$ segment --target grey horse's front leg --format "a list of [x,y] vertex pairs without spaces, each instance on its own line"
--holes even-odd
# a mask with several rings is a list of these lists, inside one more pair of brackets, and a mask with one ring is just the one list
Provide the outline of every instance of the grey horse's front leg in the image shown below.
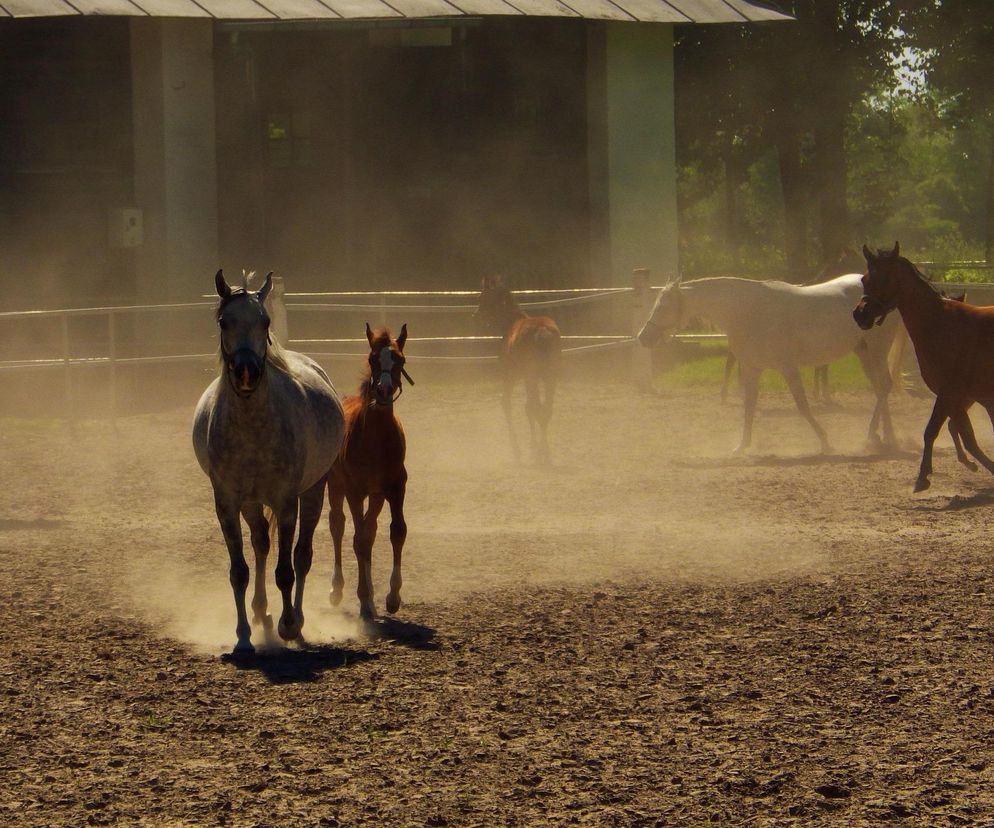
[[822,453],[830,453],[831,449],[824,430],[814,417],[810,409],[804,389],[799,370],[795,367],[788,367],[781,371],[787,383],[799,412],[805,418],[820,440]]
[[324,500],[324,491],[326,484],[326,478],[322,478],[319,482],[302,494],[300,498],[300,522],[297,540],[293,555],[293,562],[296,580],[294,602],[294,608],[300,629],[304,623],[304,616],[302,606],[305,582],[311,566],[313,555],[313,535],[320,518]]
[[255,556],[254,591],[251,605],[253,610],[253,623],[260,624],[268,631],[272,629],[272,616],[268,614],[268,601],[266,587],[266,565],[270,546],[269,523],[260,503],[244,503],[241,512],[250,530],[251,540]]
[[254,653],[254,648],[251,642],[251,627],[246,614],[245,595],[249,581],[249,568],[244,557],[240,518],[240,503],[236,497],[222,492],[215,486],[214,492],[216,513],[229,554],[230,562],[229,578],[235,603],[237,618],[236,634],[237,640],[233,653],[238,654]]
[[301,623],[293,607],[292,594],[295,579],[291,556],[292,545],[296,528],[298,503],[296,497],[287,498],[280,504],[273,507],[278,529],[278,558],[276,570],[276,584],[281,593],[283,606],[278,628],[279,635],[287,642],[299,638]]
[[743,365],[740,360],[740,381],[743,389],[744,407],[744,421],[742,437],[739,445],[735,450],[736,455],[743,452],[751,446],[754,419],[758,401],[759,381],[761,371],[751,366]]

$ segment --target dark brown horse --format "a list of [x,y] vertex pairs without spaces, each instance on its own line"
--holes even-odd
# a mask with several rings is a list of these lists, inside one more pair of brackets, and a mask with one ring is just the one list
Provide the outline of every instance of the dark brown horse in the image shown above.
[[549,459],[548,432],[556,386],[560,375],[561,339],[559,328],[553,320],[546,316],[528,316],[521,307],[500,276],[493,278],[484,278],[478,307],[474,316],[484,326],[502,336],[500,360],[503,382],[503,406],[509,429],[512,446],[516,457],[520,457],[520,450],[514,431],[511,414],[511,398],[513,389],[518,381],[524,380],[526,395],[526,413],[529,423],[532,449],[536,458],[544,461]]
[[853,312],[854,320],[866,331],[896,309],[900,312],[915,349],[923,381],[937,395],[933,411],[924,432],[924,449],[915,491],[927,490],[932,469],[933,444],[944,422],[950,419],[966,450],[993,474],[994,464],[978,447],[967,409],[978,401],[994,420],[994,307],[979,307],[943,297],[908,259],[900,256],[899,244],[891,251],[874,254],[865,245],[863,251],[869,268],[863,279],[864,295]]
[[335,606],[341,602],[344,583],[341,556],[345,524],[343,502],[347,499],[354,526],[353,544],[358,566],[358,594],[361,618],[370,621],[376,617],[371,574],[371,556],[376,534],[378,517],[385,501],[389,503],[391,513],[390,538],[393,551],[393,568],[386,603],[387,613],[396,613],[401,605],[401,560],[407,529],[403,511],[408,475],[405,468],[406,440],[402,426],[394,413],[393,404],[402,391],[402,376],[413,384],[406,372],[403,349],[407,336],[406,323],[395,340],[386,329],[372,331],[367,323],[366,334],[371,349],[364,379],[356,395],[343,398],[345,431],[339,455],[329,474],[329,522],[334,546],[335,562],[330,601]]

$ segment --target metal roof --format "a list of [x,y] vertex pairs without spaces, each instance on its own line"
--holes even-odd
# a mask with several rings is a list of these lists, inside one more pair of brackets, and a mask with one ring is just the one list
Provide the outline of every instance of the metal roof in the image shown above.
[[331,20],[456,18],[486,16],[537,16],[644,22],[695,23],[752,22],[790,20],[790,16],[759,0],[0,0],[0,18],[95,15],[203,18],[208,17],[220,20]]

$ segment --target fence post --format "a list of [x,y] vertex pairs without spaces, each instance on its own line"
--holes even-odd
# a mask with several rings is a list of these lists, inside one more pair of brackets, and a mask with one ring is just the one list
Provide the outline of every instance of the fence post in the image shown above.
[[[652,301],[649,269],[641,267],[633,270],[632,285],[632,310],[631,321],[633,337],[637,335],[648,318],[651,308]],[[635,342],[632,347],[632,380],[639,389],[651,392],[653,375],[651,350]]]
[[268,311],[270,316],[272,335],[281,346],[287,346],[289,338],[287,312],[285,304],[285,288],[284,279],[279,276],[272,276],[272,288],[267,299]]

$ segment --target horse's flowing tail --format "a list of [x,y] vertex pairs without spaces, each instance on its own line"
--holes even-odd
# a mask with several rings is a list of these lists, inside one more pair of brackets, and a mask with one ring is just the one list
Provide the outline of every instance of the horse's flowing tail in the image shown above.
[[263,506],[263,515],[268,524],[270,546],[270,550],[275,548],[277,533],[277,523],[274,511],[268,506]]
[[901,323],[894,337],[887,355],[887,370],[892,382],[892,393],[902,394],[906,391],[903,379],[903,362],[909,340],[909,336],[905,326]]

